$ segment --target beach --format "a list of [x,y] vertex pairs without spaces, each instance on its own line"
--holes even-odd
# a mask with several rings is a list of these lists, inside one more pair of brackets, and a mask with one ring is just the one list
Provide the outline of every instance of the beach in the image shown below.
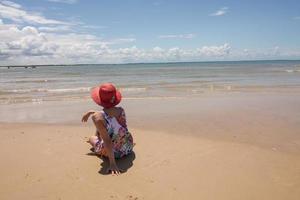
[[85,142],[95,131],[91,122],[83,125],[80,121],[81,114],[89,108],[96,108],[90,100],[64,103],[46,102],[39,104],[26,104],[2,105],[1,119],[0,150],[2,160],[1,164],[0,199],[7,199],[147,199],[292,199],[299,199],[300,191],[300,93],[253,92],[249,93],[218,93],[203,95],[199,97],[131,99],[124,99],[121,104],[126,110],[128,125],[136,143],[133,154],[117,161],[119,165],[125,172],[118,176],[106,175],[107,162],[91,154],[89,145]]
[[110,1],[48,0],[38,1],[0,0],[0,200],[300,200],[300,1],[167,1],[163,0],[145,1]]

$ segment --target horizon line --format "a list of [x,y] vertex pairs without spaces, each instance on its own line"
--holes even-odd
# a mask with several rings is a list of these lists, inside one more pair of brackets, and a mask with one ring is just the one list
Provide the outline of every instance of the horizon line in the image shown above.
[[144,64],[167,64],[186,63],[213,63],[232,62],[247,62],[270,61],[300,61],[300,59],[258,59],[256,60],[238,60],[214,61],[187,61],[161,62],[137,62],[119,63],[92,63],[88,64],[88,63],[60,64],[36,64],[18,65],[0,65],[0,67],[24,67],[43,66],[69,66],[88,65],[117,65]]

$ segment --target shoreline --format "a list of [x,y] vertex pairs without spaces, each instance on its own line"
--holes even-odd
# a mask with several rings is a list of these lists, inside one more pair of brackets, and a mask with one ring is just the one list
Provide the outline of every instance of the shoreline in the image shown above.
[[[155,99],[125,99],[119,104],[125,108],[129,128],[170,133],[175,135],[194,136],[215,140],[232,141],[236,141],[266,147],[270,149],[274,148],[289,152],[300,152],[300,138],[299,134],[300,128],[300,94],[239,94],[235,93],[230,95],[226,94],[218,94],[189,98]],[[1,105],[0,123],[24,123],[62,125],[82,126],[81,121],[82,114],[88,110],[97,110],[101,109],[91,101],[77,101],[75,102],[48,102],[40,104],[35,104]]]

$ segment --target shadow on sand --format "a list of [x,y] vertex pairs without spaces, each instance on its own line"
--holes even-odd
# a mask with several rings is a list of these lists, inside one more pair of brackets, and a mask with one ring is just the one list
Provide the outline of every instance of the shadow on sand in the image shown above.
[[[134,150],[133,152],[126,156],[116,160],[117,165],[122,172],[123,173],[127,172],[127,170],[133,166],[133,161],[135,160],[136,156]],[[87,153],[87,155],[92,156],[96,156],[102,160],[103,162],[101,164],[101,168],[98,172],[103,175],[108,175],[109,173],[108,174],[109,163],[108,158],[99,156],[94,153],[90,152],[92,153]]]

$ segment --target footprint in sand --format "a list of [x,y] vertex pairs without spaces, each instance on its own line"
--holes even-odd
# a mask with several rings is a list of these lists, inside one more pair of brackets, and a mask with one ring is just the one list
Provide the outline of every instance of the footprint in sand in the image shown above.
[[163,166],[168,165],[172,162],[169,160],[163,160],[160,165]]
[[149,181],[150,183],[154,183],[155,181],[151,179]]
[[132,195],[128,195],[127,198],[129,200],[138,200],[139,198]]

